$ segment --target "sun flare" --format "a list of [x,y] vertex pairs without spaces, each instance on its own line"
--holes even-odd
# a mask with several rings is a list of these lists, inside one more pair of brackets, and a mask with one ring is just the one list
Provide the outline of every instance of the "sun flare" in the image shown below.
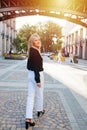
[[33,25],[39,22],[45,22],[49,20],[51,20],[56,23],[57,23],[61,26],[63,26],[61,27],[65,26],[66,21],[64,20],[60,20],[62,19],[55,18],[44,16],[34,15],[36,16],[27,16],[16,18],[16,29],[20,29],[24,24],[28,24]]

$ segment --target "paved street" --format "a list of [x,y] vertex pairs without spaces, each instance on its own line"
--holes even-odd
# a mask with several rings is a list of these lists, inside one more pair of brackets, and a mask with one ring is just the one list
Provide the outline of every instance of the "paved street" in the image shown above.
[[[44,72],[45,78],[44,99],[44,107],[46,111],[45,115],[39,119],[38,118],[37,120],[35,108],[34,111],[34,118],[36,122],[36,126],[32,129],[35,130],[87,130],[87,61],[79,61],[79,64],[70,64],[68,60],[64,63],[60,64],[56,61],[51,60],[45,56],[44,57]],[[26,107],[27,87],[27,77],[26,60],[5,60],[2,58],[0,58],[0,130],[25,130],[25,111]]]

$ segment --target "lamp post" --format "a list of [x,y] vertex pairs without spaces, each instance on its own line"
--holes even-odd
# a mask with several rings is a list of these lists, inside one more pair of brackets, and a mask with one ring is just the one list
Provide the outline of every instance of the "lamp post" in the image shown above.
[[9,36],[7,32],[6,37],[6,53],[10,52],[9,51],[8,40]]
[[1,34],[2,38],[2,55],[4,55],[4,37],[5,35],[3,30]]

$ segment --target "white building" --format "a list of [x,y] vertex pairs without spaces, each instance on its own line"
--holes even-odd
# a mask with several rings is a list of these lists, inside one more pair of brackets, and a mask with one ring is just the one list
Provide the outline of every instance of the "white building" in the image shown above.
[[71,53],[72,51],[73,54],[78,56],[79,58],[83,59],[87,59],[87,28],[84,27],[79,25],[73,24],[68,22],[67,27],[67,29],[65,33],[65,42],[64,43],[65,53]]
[[15,19],[9,19],[11,20],[7,20],[0,22],[0,56],[3,56],[6,52],[7,54],[12,46],[12,43],[14,39],[16,36],[15,22]]

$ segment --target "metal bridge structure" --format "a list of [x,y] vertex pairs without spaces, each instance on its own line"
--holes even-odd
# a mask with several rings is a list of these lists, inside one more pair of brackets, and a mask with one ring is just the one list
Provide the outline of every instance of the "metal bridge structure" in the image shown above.
[[0,21],[2,21],[13,18],[25,16],[36,15],[46,16],[58,18],[67,20],[74,23],[81,25],[85,27],[87,27],[87,0],[0,0]]

